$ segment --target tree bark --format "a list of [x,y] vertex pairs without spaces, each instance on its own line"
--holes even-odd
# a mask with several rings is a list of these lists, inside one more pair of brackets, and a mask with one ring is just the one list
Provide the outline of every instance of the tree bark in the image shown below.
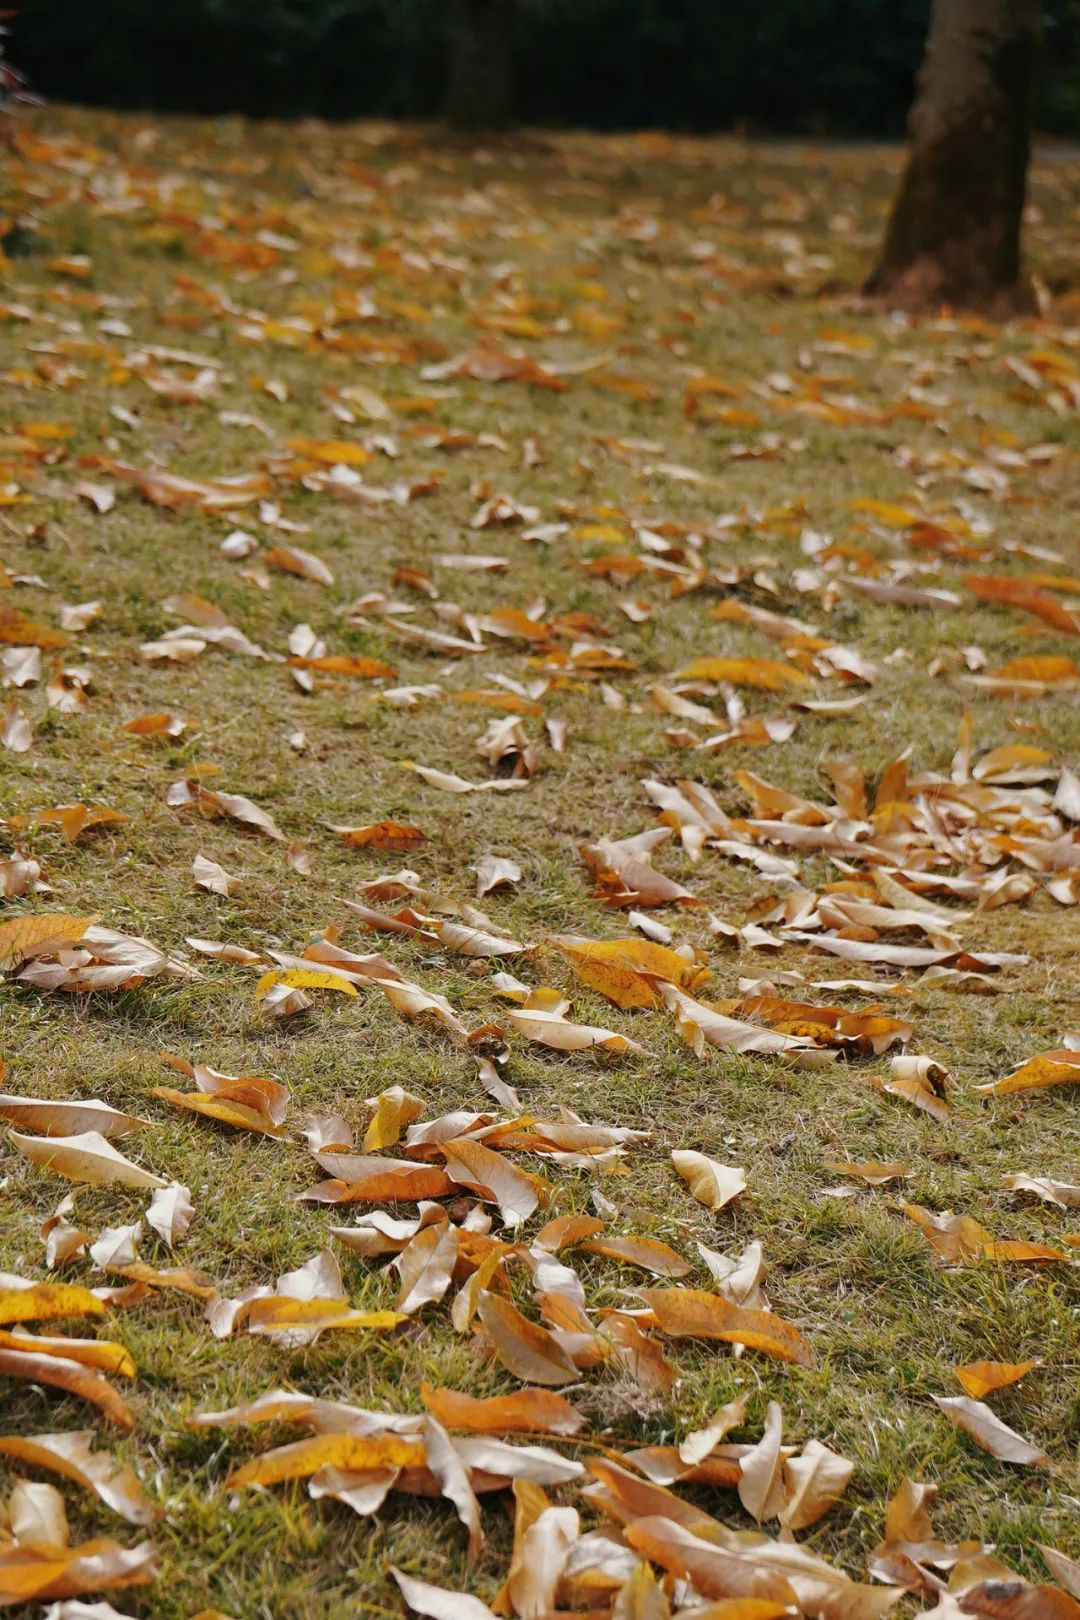
[[1031,87],[1042,0],[933,0],[927,44],[909,124],[911,150],[885,235],[880,261],[864,289],[903,305],[949,304],[984,307],[1024,301],[1025,291],[1021,281],[1020,232],[1029,155]]
[[514,0],[448,0],[448,77],[445,113],[452,126],[464,130],[499,130],[511,124],[513,111],[512,38]]

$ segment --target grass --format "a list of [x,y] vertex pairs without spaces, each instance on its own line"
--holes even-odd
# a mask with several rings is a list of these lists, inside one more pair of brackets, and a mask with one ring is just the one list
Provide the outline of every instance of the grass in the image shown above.
[[[849,755],[874,779],[910,743],[915,767],[947,771],[965,707],[979,748],[1034,740],[1075,765],[1080,747],[1075,695],[1006,703],[963,684],[961,649],[977,644],[989,664],[1071,645],[1040,621],[976,602],[929,615],[843,594],[831,612],[798,588],[804,525],[885,560],[910,553],[851,503],[921,498],[899,451],[969,460],[1049,442],[1062,452],[1044,466],[1004,466],[1006,485],[919,474],[930,508],[990,522],[996,549],[986,572],[1076,571],[1077,417],[1017,379],[1004,360],[1049,351],[1075,367],[1075,297],[1044,324],[896,323],[845,298],[869,265],[897,168],[897,153],[635,137],[536,136],[478,151],[417,129],[197,123],[44,109],[1,181],[30,251],[11,262],[2,339],[4,425],[70,423],[55,467],[0,456],[32,501],[0,512],[6,566],[46,578],[5,598],[52,623],[59,603],[100,599],[105,611],[68,654],[94,677],[86,713],[46,717],[43,694],[18,693],[38,732],[30,753],[0,755],[4,814],[102,800],[131,818],[69,846],[44,828],[25,836],[54,890],[41,904],[83,912],[177,950],[189,934],[293,951],[333,923],[353,949],[370,948],[342,902],[362,880],[409,863],[433,889],[468,900],[479,855],[511,855],[524,869],[520,886],[483,902],[518,938],[625,931],[591,894],[577,842],[652,825],[642,776],[705,780],[728,811],[745,809],[737,769],[819,797],[821,759]],[[765,1244],[772,1307],[800,1324],[821,1357],[815,1373],[684,1343],[673,1397],[659,1402],[601,1370],[574,1396],[606,1439],[623,1447],[679,1437],[738,1390],[751,1395],[747,1437],[756,1437],[769,1398],[782,1401],[788,1439],[822,1438],[857,1463],[845,1501],[802,1538],[858,1574],[883,1530],[885,1502],[906,1474],[940,1483],[940,1533],[997,1542],[1002,1558],[1037,1579],[1040,1541],[1079,1555],[1076,1267],[942,1269],[896,1206],[903,1199],[973,1214],[998,1235],[1052,1241],[1069,1223],[1002,1190],[1012,1170],[1075,1180],[1080,1134],[1070,1088],[985,1102],[972,1093],[1080,1022],[1076,916],[1041,894],[965,924],[964,944],[1031,953],[991,998],[917,986],[902,1000],[915,1040],[953,1074],[953,1122],[944,1128],[864,1083],[885,1065],[861,1058],[811,1075],[712,1052],[699,1064],[662,1015],[622,1013],[571,980],[555,952],[519,967],[525,978],[566,987],[577,1017],[634,1034],[647,1055],[558,1057],[515,1041],[510,1075],[528,1108],[647,1128],[654,1137],[600,1183],[623,1223],[693,1252],[693,1238],[730,1252],[756,1236]],[[418,1410],[423,1379],[492,1394],[513,1382],[453,1335],[445,1306],[426,1311],[397,1335],[326,1338],[293,1354],[244,1337],[214,1342],[193,1299],[165,1294],[108,1322],[138,1360],[135,1439],[97,1438],[136,1464],[164,1505],[162,1580],[121,1607],[169,1620],[212,1606],[237,1616],[399,1612],[385,1564],[493,1597],[507,1564],[511,1517],[487,1498],[488,1544],[471,1574],[451,1507],[396,1496],[370,1521],[287,1486],[233,1497],[222,1488],[229,1468],[275,1440],[269,1431],[189,1431],[185,1418],[283,1384],[360,1404]],[[403,1022],[380,997],[320,997],[307,1017],[267,1023],[246,971],[209,962],[201,978],[87,999],[2,988],[7,1089],[30,1096],[95,1096],[155,1120],[136,1148],[142,1163],[190,1186],[198,1217],[176,1260],[208,1271],[227,1294],[300,1264],[323,1244],[331,1213],[292,1201],[314,1179],[306,1147],[228,1132],[154,1102],[162,1050],[287,1084],[292,1118],[339,1109],[362,1132],[368,1096],[402,1083],[436,1113],[486,1105],[467,1056],[438,1031]],[[389,708],[362,681],[303,695],[281,667],[209,649],[193,666],[146,666],[135,649],[176,622],[160,606],[175,591],[199,592],[268,649],[306,621],[333,647],[388,658],[403,684],[439,681],[450,691],[536,677],[520,642],[455,661],[341,623],[335,609],[369,590],[418,602],[417,623],[439,624],[394,574],[462,549],[507,555],[508,574],[435,573],[443,597],[475,613],[533,600],[595,617],[638,666],[610,680],[628,701],[616,712],[583,680],[544,699],[570,732],[524,793],[456,798],[401,770],[406,757],[479,780],[489,773],[473,746],[490,715],[466,703]],[[701,528],[735,515],[704,547],[709,569],[740,570],[739,595],[819,624],[881,664],[868,705],[849,716],[806,716],[787,744],[698,755],[671,747],[648,689],[700,653],[774,655],[762,636],[708,617],[727,585],[679,597],[635,580],[656,611],[646,624],[623,618],[616,589],[578,566],[607,548],[574,528],[609,523],[635,548],[627,520]],[[364,470],[372,484],[444,470],[442,489],[411,504],[365,508],[282,483],[282,507],[337,575],[331,590],[275,573],[263,590],[218,553],[233,526],[261,531],[253,512],[169,514],[123,489],[105,518],[72,494],[83,457],[107,455],[196,477],[240,472],[292,436],[355,438],[388,431],[402,453]],[[578,374],[562,395],[509,383],[423,381],[422,365],[476,343],[487,320],[536,319],[539,358],[609,357],[629,392]],[[1035,1357],[1045,1365],[992,1404],[1055,1459],[1047,1471],[1013,1470],[975,1449],[932,1406],[962,1361]],[[212,785],[250,795],[313,854],[310,878],[288,869],[278,845],[168,809],[167,784],[194,764],[216,766]],[[327,390],[360,383],[388,397],[433,395],[432,422],[502,435],[510,449],[427,450],[406,434],[413,417],[343,426],[328,409]],[[67,1187],[4,1148],[0,1266],[44,1276],[38,1228]],[[1035,268],[1059,291],[1075,244],[1080,165],[1047,159],[1034,169],[1029,248]],[[386,954],[478,1026],[501,1006],[463,957],[388,935]],[[123,358],[146,342],[214,356],[223,382],[211,405],[178,405],[154,396]],[[406,362],[370,364],[327,346],[251,343],[241,310],[311,317],[321,329],[416,345]],[[773,969],[842,978],[845,964],[788,947],[780,958],[719,949],[693,911],[665,918],[709,955],[716,996]],[[673,842],[657,862],[735,923],[769,883],[714,853],[692,866]],[[667,1157],[688,1146],[747,1168],[748,1194],[714,1217],[690,1200]],[[550,546],[468,526],[483,483],[572,526]],[[387,817],[417,822],[428,842],[409,858],[346,850],[328,826]],[[88,1409],[53,1392],[7,1391],[6,1426],[34,1431],[89,1425]],[[826,1162],[845,1155],[910,1162],[912,1181],[835,1201]],[[775,372],[852,397],[871,419],[834,422],[787,410]],[[694,371],[725,378],[755,420],[693,421],[680,408]],[[136,1218],[139,1196],[112,1189],[79,1193],[78,1221],[92,1230]],[[206,257],[220,239],[243,253],[260,229],[300,242],[265,269]],[[133,716],[169,708],[191,715],[189,731],[162,747],[119,731]],[[637,1273],[583,1256],[590,1304],[625,1303]],[[191,889],[190,862],[199,849],[245,880],[228,901]],[[341,1255],[351,1300],[390,1305],[393,1281]],[[73,1525],[88,1535],[117,1529],[89,1498],[65,1490]],[[565,1209],[587,1208],[592,1178],[556,1171]],[[350,322],[348,302],[368,289],[383,315]],[[962,591],[963,563],[945,560],[929,582]],[[711,1494],[709,1510],[745,1523],[733,1493]],[[1059,552],[1057,564],[1004,551],[1004,542]],[[90,278],[73,280],[56,261],[88,254]],[[67,350],[73,376],[58,375],[39,345]],[[894,414],[913,379],[926,414]],[[270,433],[219,421],[219,409],[261,419]],[[751,713],[780,713],[782,701],[748,693]],[[828,863],[808,859],[805,881],[831,881]],[[732,455],[769,434],[768,459]],[[170,1263],[153,1234],[143,1254]],[[522,465],[530,435],[543,459]]]

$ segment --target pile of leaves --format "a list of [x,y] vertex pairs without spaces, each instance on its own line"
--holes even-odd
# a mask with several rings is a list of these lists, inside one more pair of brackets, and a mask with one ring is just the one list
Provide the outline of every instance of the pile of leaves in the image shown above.
[[[1073,530],[1080,344],[1070,298],[1004,330],[942,312],[916,328],[849,298],[889,174],[876,155],[758,159],[719,144],[640,136],[449,152],[421,131],[378,126],[290,135],[49,112],[29,116],[5,161],[2,186],[39,247],[7,266],[0,379],[10,413],[0,440],[0,992],[4,1006],[0,1366],[9,1412],[1,1427],[0,1605],[47,1604],[53,1620],[134,1615],[344,1614],[361,1600],[446,1620],[578,1614],[613,1620],[870,1620],[882,1614],[1078,1620],[1075,1514],[1080,892],[1080,590]],[[1078,172],[1065,159],[1036,172],[1032,244],[1048,263],[1074,245]]]

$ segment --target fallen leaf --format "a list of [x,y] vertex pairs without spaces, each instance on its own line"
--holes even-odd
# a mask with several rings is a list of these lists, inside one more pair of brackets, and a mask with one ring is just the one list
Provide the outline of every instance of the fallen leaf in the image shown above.
[[66,1101],[1,1095],[0,1100],[0,1116],[14,1124],[46,1136],[62,1137],[93,1131],[106,1138],[119,1137],[137,1130],[150,1127],[150,1121],[115,1110],[95,1099]]
[[424,1383],[420,1389],[424,1405],[448,1428],[484,1433],[528,1432],[551,1433],[569,1436],[578,1432],[586,1421],[565,1398],[548,1389],[524,1389],[508,1395],[478,1398],[468,1393]]
[[147,1223],[154,1229],[170,1248],[183,1239],[189,1229],[194,1218],[194,1210],[189,1189],[181,1183],[173,1182],[165,1187],[156,1189],[146,1212]]
[[407,1575],[391,1564],[389,1569],[408,1607],[418,1614],[431,1617],[431,1620],[495,1620],[493,1613],[480,1599],[465,1592],[447,1590]]
[[272,1485],[295,1479],[308,1477],[322,1467],[329,1465],[355,1472],[371,1469],[423,1467],[426,1461],[424,1445],[421,1440],[395,1435],[362,1436],[338,1433],[319,1435],[270,1450],[244,1464],[229,1477],[228,1486],[233,1489]]
[[957,1377],[968,1395],[979,1401],[984,1395],[1017,1382],[1042,1363],[1037,1358],[1019,1364],[981,1360],[955,1368]]
[[787,1459],[783,1466],[786,1499],[779,1515],[779,1522],[784,1529],[792,1532],[809,1527],[825,1515],[844,1493],[853,1474],[855,1465],[812,1438],[805,1446],[800,1456]]
[[641,1053],[644,1049],[631,1038],[605,1028],[575,1023],[558,1014],[538,1007],[528,1010],[513,1010],[506,1014],[507,1021],[522,1034],[534,1042],[561,1051],[574,1052],[599,1047],[618,1054],[629,1052]]
[[1012,1074],[996,1082],[980,1085],[976,1089],[985,1095],[1007,1095],[1017,1092],[1080,1082],[1080,1051],[1060,1049],[1031,1058]]
[[723,1209],[746,1189],[745,1172],[741,1169],[725,1166],[701,1153],[693,1150],[674,1150],[671,1155],[672,1162],[680,1176],[687,1182],[693,1196],[710,1210],[717,1211]]
[[107,1506],[130,1523],[147,1526],[163,1516],[163,1511],[148,1499],[136,1475],[128,1468],[118,1468],[107,1453],[95,1453],[92,1448],[93,1431],[77,1431],[19,1436],[0,1436],[0,1453],[28,1465],[59,1473],[98,1497]]
[[44,954],[53,947],[79,941],[96,920],[93,916],[75,917],[65,913],[45,913],[18,916],[0,924],[0,970],[6,970],[33,956]]
[[947,1418],[965,1432],[983,1449],[999,1460],[1026,1466],[1048,1466],[1051,1458],[1007,1426],[983,1402],[966,1397],[932,1397],[934,1402]]
[[59,1355],[37,1353],[32,1349],[12,1349],[0,1344],[0,1372],[10,1377],[60,1388],[95,1405],[117,1426],[126,1429],[135,1428],[135,1419],[126,1403],[105,1377],[78,1361]]
[[19,1151],[41,1167],[72,1180],[96,1186],[119,1184],[139,1188],[163,1188],[168,1184],[161,1178],[143,1169],[116,1151],[99,1131],[93,1130],[67,1136],[33,1137],[11,1132],[8,1138]]
[[762,1439],[739,1458],[740,1473],[738,1491],[743,1507],[758,1522],[779,1516],[786,1503],[783,1485],[781,1441],[782,1437],[782,1411],[777,1401],[769,1401]]
[[742,1308],[731,1303],[719,1295],[703,1291],[677,1288],[639,1290],[647,1306],[655,1316],[661,1332],[669,1336],[714,1339],[743,1344],[778,1358],[809,1367],[814,1365],[816,1359],[811,1346],[793,1325],[767,1311]]
[[196,855],[192,864],[192,876],[195,886],[227,898],[240,884],[240,879],[226,872],[224,868],[200,853]]
[[578,1369],[550,1332],[526,1319],[511,1302],[483,1290],[478,1296],[476,1309],[478,1316],[499,1360],[515,1376],[526,1382],[550,1386],[564,1384],[578,1378]]

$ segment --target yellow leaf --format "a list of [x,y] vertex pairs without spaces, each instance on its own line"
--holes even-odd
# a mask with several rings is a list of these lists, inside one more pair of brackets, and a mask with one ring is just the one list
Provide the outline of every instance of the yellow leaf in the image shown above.
[[977,1087],[984,1095],[1005,1095],[1020,1091],[1041,1089],[1063,1084],[1080,1083],[1080,1052],[1067,1049],[1061,1049],[1039,1055],[1030,1059],[1011,1075],[998,1081]]
[[43,946],[51,944],[70,944],[79,940],[96,920],[93,916],[76,917],[65,913],[43,913],[18,916],[0,925],[0,971],[13,966],[29,954],[39,952]]
[[420,1468],[426,1465],[425,1449],[421,1441],[395,1436],[364,1437],[346,1434],[316,1435],[275,1449],[249,1461],[228,1479],[229,1488],[274,1484],[293,1479],[308,1477],[322,1467],[335,1467],[354,1472],[375,1469]]
[[0,1324],[54,1319],[75,1315],[102,1316],[105,1310],[103,1303],[87,1289],[79,1285],[38,1283],[25,1288],[0,1290]]
[[809,676],[795,666],[775,660],[746,657],[701,657],[694,660],[679,672],[679,678],[724,682],[739,686],[775,692],[792,687],[804,687],[810,684]]
[[355,986],[339,974],[321,970],[292,968],[272,970],[263,975],[256,987],[256,997],[262,1000],[272,988],[278,985],[307,989],[311,988],[333,990],[355,997],[357,993]]
[[228,1125],[279,1138],[285,1134],[282,1127],[273,1123],[266,1114],[233,1099],[206,1095],[200,1092],[185,1092],[169,1087],[151,1087],[150,1095],[192,1112]]
[[565,956],[577,978],[623,1008],[659,1008],[663,1003],[651,979],[656,977],[690,990],[709,977],[709,972],[668,947],[647,940],[630,938],[607,941],[553,937],[548,941]]

